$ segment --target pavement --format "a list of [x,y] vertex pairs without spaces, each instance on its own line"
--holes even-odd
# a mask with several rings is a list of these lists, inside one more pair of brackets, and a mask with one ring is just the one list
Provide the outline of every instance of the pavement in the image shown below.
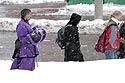
[[[49,33],[48,35],[47,33],[47,37],[46,39],[39,47],[39,53],[40,55],[38,57],[38,61],[43,62],[54,61],[59,62],[63,62],[64,58],[64,50],[61,50],[55,42],[57,34],[55,33]],[[80,40],[81,46],[81,50],[84,56],[86,62],[87,61],[100,60],[104,59],[104,54],[101,53],[97,53],[94,49],[94,47],[99,35],[86,35],[80,34]],[[1,39],[0,44],[0,60],[9,60],[13,59],[11,58],[14,50],[14,42],[17,37],[16,38],[16,33],[14,32],[0,32],[0,41]]]

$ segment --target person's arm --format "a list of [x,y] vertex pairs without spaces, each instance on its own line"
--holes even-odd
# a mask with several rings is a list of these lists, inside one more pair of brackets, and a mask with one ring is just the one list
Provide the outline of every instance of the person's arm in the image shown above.
[[116,48],[118,47],[114,46],[114,43],[117,38],[117,27],[115,26],[111,26],[111,32],[109,40],[110,45],[111,43],[112,48]]
[[65,38],[66,40],[64,41],[69,42],[73,42],[74,40],[75,33],[74,32],[73,26],[67,26],[65,29]]
[[30,42],[34,45],[38,47],[37,43],[38,44],[39,43],[34,42],[32,39],[30,34],[28,34],[26,35]]
[[29,33],[27,36],[28,38],[32,44],[38,47],[40,43],[42,43],[46,36],[46,32],[43,28],[39,28],[34,30],[34,31],[38,32],[36,31],[40,32],[41,36],[42,34],[42,39],[38,42],[37,43],[33,41]]
[[30,34],[33,32],[32,29],[30,30],[27,29],[32,27],[27,27],[19,25],[16,31],[17,31],[17,35],[22,43],[31,43],[36,46],[38,44],[34,42],[31,37]]
[[20,25],[17,26],[17,31],[16,29],[17,35],[22,43],[26,43],[28,40],[27,35],[29,34],[28,31],[25,26],[24,26],[20,24]]

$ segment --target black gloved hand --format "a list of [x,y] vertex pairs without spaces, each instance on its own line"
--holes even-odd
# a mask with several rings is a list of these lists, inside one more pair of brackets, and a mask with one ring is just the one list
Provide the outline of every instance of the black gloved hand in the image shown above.
[[34,30],[36,30],[36,27],[31,28]]

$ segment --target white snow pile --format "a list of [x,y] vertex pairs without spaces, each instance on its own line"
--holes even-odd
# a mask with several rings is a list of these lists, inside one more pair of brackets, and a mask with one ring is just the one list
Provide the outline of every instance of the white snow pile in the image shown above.
[[40,65],[33,71],[23,70],[10,70],[10,67],[12,63],[12,61],[8,60],[0,60],[0,82],[3,83],[125,83],[124,77],[125,73],[125,59],[121,59],[117,60],[117,59],[115,60],[100,60],[96,61],[80,62],[41,62],[37,63]]
[[[87,20],[85,21],[81,21],[78,26],[79,28],[79,32],[83,34],[98,34],[102,32],[105,26],[103,24],[107,21],[104,21],[100,19],[98,19],[91,21]],[[30,23],[32,26],[32,27],[36,26],[43,27],[48,33],[52,32],[55,33],[62,27],[68,23],[68,20],[46,20],[45,19],[39,20],[32,19],[31,18]],[[18,23],[20,20],[20,19],[3,18],[0,18],[0,31],[15,31],[16,29],[16,27]]]
[[[72,14],[73,13],[77,13],[83,16],[92,16],[94,15],[94,11],[95,9],[94,4],[79,4],[75,5],[67,5],[66,7],[62,8],[60,8],[58,12],[54,13],[49,13],[45,15],[68,15],[68,16]],[[83,34],[100,34],[103,30],[105,26],[103,24],[108,21],[106,21],[98,19],[91,21],[87,20],[85,21],[81,21],[78,26],[79,27],[79,32]],[[39,20],[32,19],[30,22],[31,25],[34,26],[40,26],[44,27],[47,31],[48,33],[52,32],[56,32],[69,21],[67,20],[47,20],[43,19]],[[4,17],[6,18],[0,18],[0,32],[1,30],[4,31],[15,31],[17,23],[21,20],[20,19],[8,18]],[[105,15],[110,16],[110,15],[113,11],[118,10],[122,11],[123,15],[125,15],[125,5],[118,5],[110,3],[111,4],[104,4],[103,7],[103,15],[105,16],[107,16]],[[28,0],[30,1],[34,1],[33,3],[40,1],[40,2],[45,1],[56,1],[58,0]],[[15,0],[13,0],[18,2],[16,3],[20,3],[20,1],[23,3],[25,3],[22,1],[29,1],[27,0]],[[14,1],[12,0],[0,0],[0,3],[4,1]],[[60,0],[57,1],[61,1],[62,0]]]
[[64,2],[64,0],[0,0],[0,4],[34,4],[41,3],[54,2]]
[[[93,4],[77,4],[75,5],[66,5],[66,7],[62,8],[57,12],[55,13],[50,14],[53,15],[70,15],[75,12],[76,13],[77,13],[83,16],[93,16],[95,11],[95,5]],[[113,11],[118,10],[120,10],[125,16],[125,5],[121,5],[110,3],[106,4],[104,4],[103,7],[103,15],[110,15]]]

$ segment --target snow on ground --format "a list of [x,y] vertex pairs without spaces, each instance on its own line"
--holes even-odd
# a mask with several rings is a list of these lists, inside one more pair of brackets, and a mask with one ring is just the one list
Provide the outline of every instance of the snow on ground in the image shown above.
[[53,2],[64,2],[64,0],[0,0],[0,4],[35,4],[40,3]]
[[40,65],[33,71],[23,70],[9,70],[12,63],[12,61],[8,60],[0,60],[0,82],[3,83],[125,83],[124,77],[125,73],[125,59],[121,59],[117,60],[118,59],[114,60],[100,60],[96,61],[80,62],[41,62],[37,63]]
[[[100,19],[98,19],[91,21],[87,20],[85,21],[81,21],[78,26],[79,27],[79,31],[80,33],[89,34],[98,34],[102,32],[105,26],[103,24],[107,21],[104,21]],[[45,28],[45,29],[48,33],[53,32],[55,33],[56,32],[62,27],[68,23],[68,20],[46,20],[45,19],[39,20],[35,19],[31,19],[30,21],[30,25],[31,23],[32,27],[37,26],[41,26]],[[18,23],[20,20],[20,19],[3,18],[0,18],[0,31],[15,31],[16,29],[16,27]]]
[[[54,13],[48,13],[48,15],[70,15],[75,12],[76,13],[77,13],[83,16],[93,16],[94,14],[94,4],[78,4],[76,5],[67,5],[66,7],[62,8],[60,8],[58,12]],[[85,21],[81,21],[79,25],[80,28],[79,29],[80,33],[93,34],[98,34],[102,32],[105,26],[103,25],[106,21],[98,19],[91,21],[87,20]],[[57,32],[59,28],[60,28],[65,25],[68,21],[69,20],[47,20],[43,19],[39,20],[32,19],[30,22],[32,26],[37,26],[35,25],[42,26],[46,29],[48,33],[51,32]],[[7,31],[15,31],[16,26],[20,19],[4,18],[0,18],[0,30]],[[104,4],[103,7],[103,13],[104,17],[106,15],[110,16],[110,15],[113,11],[118,10],[122,11],[125,16],[125,5],[118,5],[110,3],[111,4]],[[39,2],[37,3],[42,2],[47,0],[30,0],[29,1],[35,1],[33,3],[37,2]],[[20,1],[21,1],[23,2],[21,3],[25,3],[23,1],[27,1],[28,1],[29,0],[13,0],[16,1],[18,2],[16,3],[20,3]],[[4,1],[14,1],[12,0],[0,0],[0,3]],[[49,1],[56,1],[58,0],[48,0]],[[62,1],[63,0],[59,0],[58,1]]]
[[[49,15],[70,15],[75,12],[76,13],[77,13],[83,16],[90,16],[94,15],[95,7],[94,6],[96,5],[92,4],[77,4],[75,5],[67,5],[66,7],[62,8],[57,12],[56,13],[48,14]],[[121,5],[110,3],[106,4],[104,4],[103,7],[103,15],[106,15],[104,16],[109,15],[113,12],[113,11],[118,10],[122,11],[125,16],[125,5]]]

